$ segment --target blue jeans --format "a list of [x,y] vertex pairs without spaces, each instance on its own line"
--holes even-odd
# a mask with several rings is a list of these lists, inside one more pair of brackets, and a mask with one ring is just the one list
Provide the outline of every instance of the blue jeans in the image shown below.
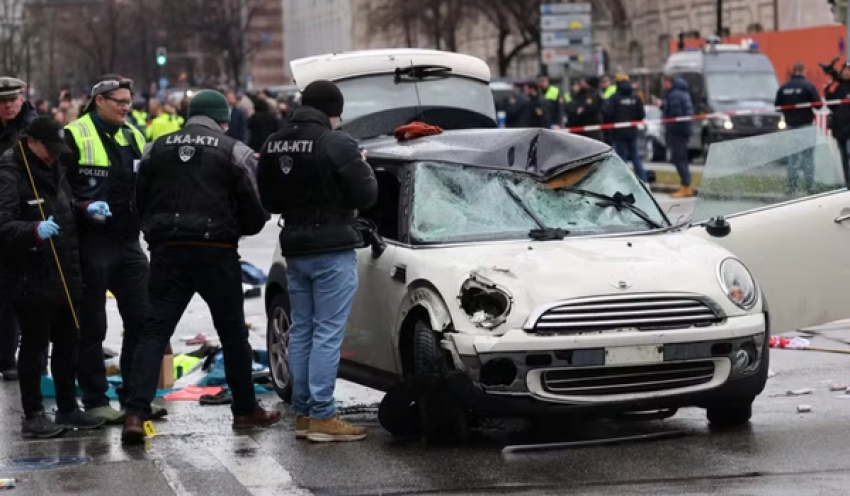
[[636,175],[644,182],[648,182],[648,176],[643,166],[638,145],[637,139],[633,139],[629,140],[614,140],[613,147],[617,154],[625,161],[631,159],[634,165]]
[[667,144],[670,150],[671,160],[676,168],[681,180],[681,186],[689,187],[691,183],[691,177],[689,167],[688,144],[690,140],[689,136],[678,135],[674,134],[668,134],[667,139]]
[[289,347],[289,364],[293,387],[292,403],[296,414],[318,419],[328,419],[336,415],[334,392],[340,358],[340,352],[348,319],[358,285],[357,258],[354,250],[335,253],[287,258],[287,277],[291,308],[291,321]]

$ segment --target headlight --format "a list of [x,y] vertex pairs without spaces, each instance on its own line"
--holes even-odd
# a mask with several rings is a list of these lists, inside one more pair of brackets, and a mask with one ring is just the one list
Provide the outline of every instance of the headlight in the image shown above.
[[711,118],[712,124],[717,127],[722,127],[725,129],[730,130],[734,128],[732,121],[730,117],[725,115],[717,116]]
[[719,281],[726,294],[735,305],[746,310],[753,308],[758,300],[758,290],[754,279],[746,267],[738,260],[733,258],[729,258],[720,263],[719,270]]
[[778,129],[782,130],[786,129],[787,125],[785,121],[784,120],[780,120],[778,124]]
[[512,308],[512,297],[508,291],[489,280],[474,272],[470,278],[465,281],[458,296],[459,302],[462,309],[467,315],[472,323],[478,327],[490,330],[502,325],[506,320]]

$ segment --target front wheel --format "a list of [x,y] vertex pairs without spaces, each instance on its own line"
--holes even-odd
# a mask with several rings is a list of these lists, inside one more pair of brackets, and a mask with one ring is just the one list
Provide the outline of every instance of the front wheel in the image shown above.
[[287,293],[282,293],[274,296],[268,309],[267,346],[272,383],[276,392],[284,402],[291,403],[292,393],[292,384],[291,375],[288,363],[288,353],[290,322],[290,305]]
[[748,424],[752,416],[752,404],[755,398],[744,398],[742,399],[727,402],[721,405],[713,406],[707,408],[707,418],[712,427],[726,428],[742,426]]

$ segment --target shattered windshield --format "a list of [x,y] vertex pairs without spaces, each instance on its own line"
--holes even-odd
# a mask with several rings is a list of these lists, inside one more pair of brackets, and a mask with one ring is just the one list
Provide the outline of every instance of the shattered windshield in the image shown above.
[[717,216],[729,216],[742,212],[795,200],[815,194],[845,189],[839,152],[833,139],[815,127],[789,130],[713,144],[709,150],[704,174],[699,185],[699,197],[694,209],[693,222],[698,223]]
[[396,83],[394,75],[390,74],[354,78],[336,82],[345,97],[343,119],[345,123],[366,115],[393,109],[416,107],[421,100],[421,106],[437,106],[470,110],[495,119],[495,105],[492,91],[487,83],[463,77],[454,76],[427,78],[421,81]]
[[[422,162],[416,167],[411,234],[416,243],[441,243],[530,238],[529,233],[542,227],[567,230],[569,236],[640,231],[667,225],[667,221],[655,202],[631,171],[618,156],[612,154],[598,162],[569,171],[568,185],[555,189],[542,182],[538,177],[516,171],[492,169],[435,162]],[[629,205],[620,205],[614,199],[629,198]],[[612,197],[609,202],[602,197]]]

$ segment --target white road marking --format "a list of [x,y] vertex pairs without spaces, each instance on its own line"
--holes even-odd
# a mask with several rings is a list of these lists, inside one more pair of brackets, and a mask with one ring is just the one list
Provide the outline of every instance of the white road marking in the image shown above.
[[[208,447],[209,452],[254,496],[280,495],[296,496],[306,496],[312,494],[308,491],[297,488],[290,474],[272,457],[262,453],[260,444],[248,436],[238,436],[232,439],[232,443],[218,444]],[[240,451],[246,453],[240,455]]]

